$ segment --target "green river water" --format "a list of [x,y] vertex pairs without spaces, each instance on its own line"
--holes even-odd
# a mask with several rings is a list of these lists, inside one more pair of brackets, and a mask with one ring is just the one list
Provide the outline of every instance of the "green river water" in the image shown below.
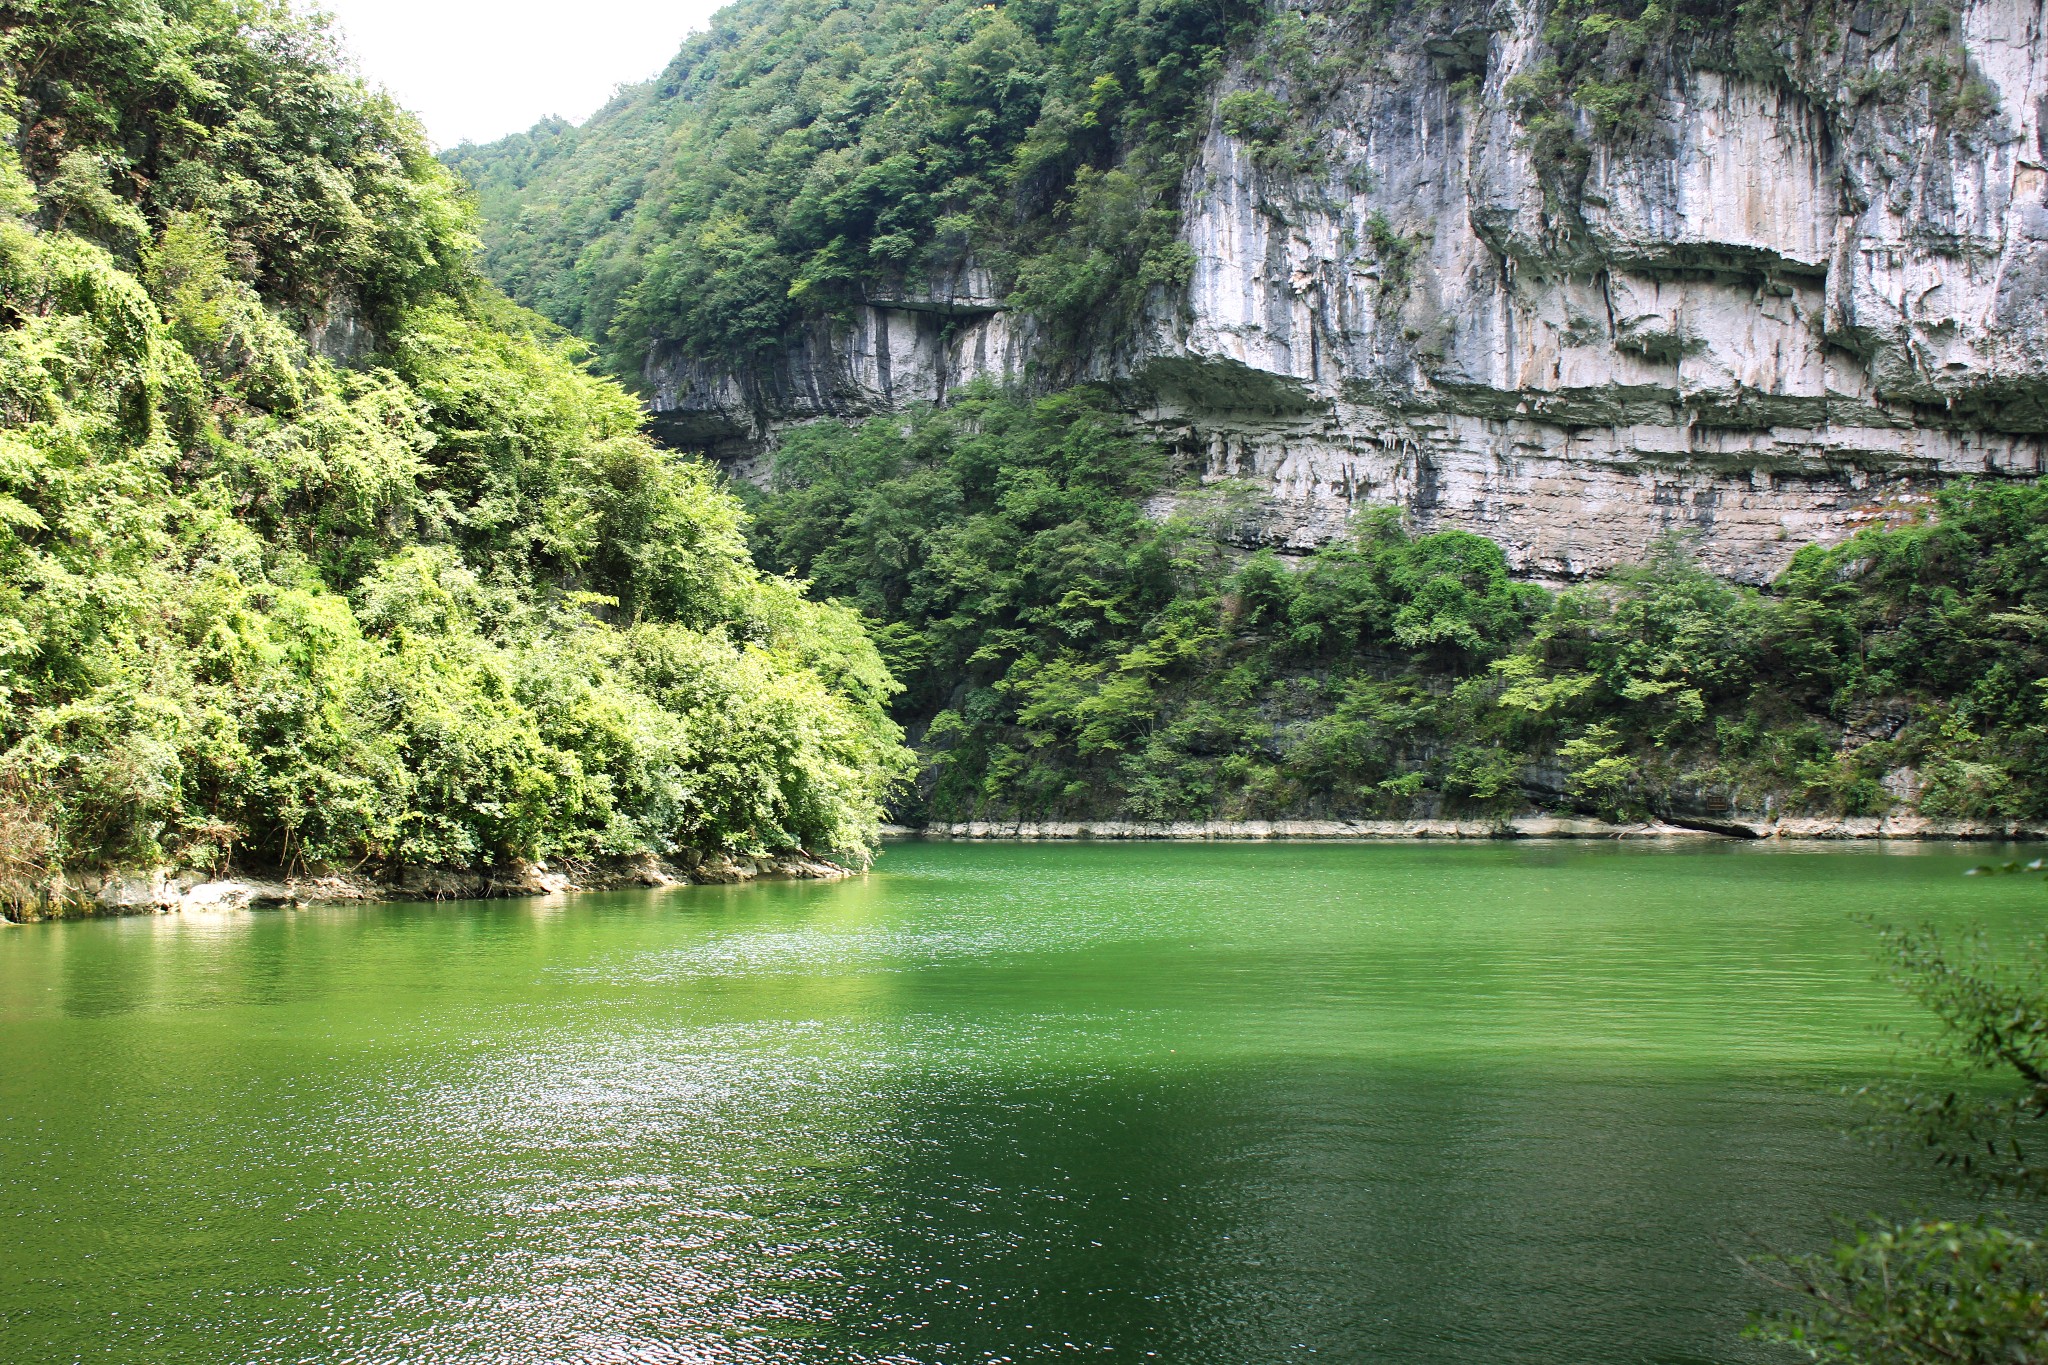
[[862,880],[494,902],[46,924],[0,930],[0,1362],[1012,1362],[1079,1358],[1224,1364],[1315,1359],[1454,1365],[1779,1360],[1739,1335],[1759,1292],[1733,1261],[1755,1239],[1811,1245],[1834,1210],[1859,1212],[1941,1193],[1839,1131],[1854,1109],[1840,1091],[1890,1064],[1884,1028],[1913,1016],[1875,971],[1856,911],[2023,928],[2045,908],[2038,885],[1958,876],[1987,850],[1529,844],[893,846]]

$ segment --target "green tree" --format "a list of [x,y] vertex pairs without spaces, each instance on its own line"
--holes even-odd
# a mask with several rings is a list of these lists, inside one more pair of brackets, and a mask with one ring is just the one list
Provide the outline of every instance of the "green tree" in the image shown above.
[[109,5],[11,4],[0,15],[0,380],[0,809],[4,894],[19,899],[50,876],[117,865],[487,867],[520,860],[809,848],[863,858],[906,758],[885,707],[895,686],[856,618],[751,564],[742,509],[703,466],[651,445],[630,395],[586,369],[583,348],[473,274],[468,209],[409,118],[338,71],[320,26],[265,0],[125,0]]
[[1502,817],[1537,805],[1609,816],[1693,819],[1702,791],[1737,809],[1876,813],[1901,802],[1899,775],[1918,774],[1923,812],[2011,820],[2048,810],[2048,696],[2034,623],[2048,598],[2038,543],[2048,522],[2048,488],[1964,483],[1944,491],[1930,520],[1801,551],[1777,583],[1762,591],[1717,579],[1675,540],[1601,581],[1554,593],[1516,579],[1503,548],[1466,531],[1416,532],[1394,508],[1361,511],[1344,537],[1308,553],[1247,546],[1248,513],[1236,485],[1174,486],[1165,450],[1130,434],[1109,395],[1081,389],[1037,400],[984,387],[941,410],[797,428],[783,440],[771,488],[756,498],[756,558],[865,613],[906,687],[893,710],[922,739],[928,776],[908,814],[1168,818],[1301,815]]

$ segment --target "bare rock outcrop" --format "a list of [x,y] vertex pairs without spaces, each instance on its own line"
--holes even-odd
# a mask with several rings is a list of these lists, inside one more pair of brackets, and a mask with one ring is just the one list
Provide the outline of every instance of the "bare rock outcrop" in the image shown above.
[[[1956,476],[2035,477],[2048,469],[2048,24],[2043,0],[1966,0],[1951,39],[1980,107],[1961,115],[1912,83],[1910,36],[1884,5],[1862,6],[1815,66],[1769,79],[1672,59],[1650,133],[1621,142],[1596,136],[1580,111],[1583,175],[1565,196],[1537,162],[1513,85],[1548,60],[1539,5],[1511,0],[1436,10],[1429,29],[1393,33],[1332,92],[1245,65],[1226,73],[1218,97],[1255,90],[1290,108],[1314,153],[1281,159],[1212,121],[1183,190],[1183,234],[1196,264],[1186,291],[1160,294],[1132,334],[1089,355],[1055,357],[974,264],[813,327],[775,365],[741,376],[668,353],[648,363],[658,430],[750,470],[781,424],[940,400],[971,379],[1094,379],[1120,385],[1135,416],[1170,442],[1189,480],[1248,479],[1261,494],[1256,537],[1302,549],[1338,535],[1359,506],[1399,505],[1423,528],[1463,527],[1499,540],[1523,573],[1569,580],[1639,557],[1661,534],[1691,533],[1708,565],[1739,580],[1768,580],[1798,545],[1918,514],[1933,487]],[[1340,23],[1321,19],[1306,30],[1332,62],[1359,40]]]

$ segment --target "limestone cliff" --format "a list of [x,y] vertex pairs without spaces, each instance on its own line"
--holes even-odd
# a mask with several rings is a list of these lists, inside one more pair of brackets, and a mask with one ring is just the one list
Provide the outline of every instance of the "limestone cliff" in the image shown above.
[[[1523,92],[1556,65],[1544,8],[1516,1],[1446,10],[1384,35],[1360,61],[1357,33],[1308,12],[1309,63],[1278,67],[1244,53],[1224,76],[1183,195],[1182,232],[1194,264],[1185,290],[1159,290],[1128,334],[1079,356],[1057,355],[972,261],[813,325],[773,363],[740,374],[658,349],[645,370],[659,432],[745,466],[785,423],[935,401],[982,375],[1042,383],[1085,377],[1120,385],[1134,415],[1169,439],[1190,479],[1248,478],[1262,495],[1259,536],[1299,548],[1329,539],[1359,505],[1399,503],[1425,528],[1464,527],[1499,540],[1527,574],[1570,579],[1637,557],[1660,533],[1693,531],[1706,562],[1737,579],[1768,580],[1796,546],[1911,512],[1934,481],[1964,475],[2039,476],[2048,448],[2048,0],[1969,0],[1942,31],[1975,103],[1960,113],[1917,59],[1905,11],[1881,3],[1859,7],[1801,64],[1773,76],[1668,57],[1646,129],[1615,139],[1575,107],[1577,160],[1567,181],[1539,159]],[[1246,91],[1287,109],[1292,151],[1227,129],[1226,102]]]

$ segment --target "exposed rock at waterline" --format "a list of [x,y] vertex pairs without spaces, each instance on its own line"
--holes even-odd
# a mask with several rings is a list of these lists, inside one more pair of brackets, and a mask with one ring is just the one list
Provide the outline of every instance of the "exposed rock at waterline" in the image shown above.
[[685,854],[668,861],[651,856],[551,865],[522,863],[482,871],[439,868],[405,868],[378,877],[342,871],[258,879],[167,868],[53,875],[33,887],[13,888],[0,904],[6,918],[19,921],[116,915],[228,912],[347,902],[517,898],[625,888],[737,883],[757,879],[828,880],[852,875],[852,869],[801,852],[761,855],[715,855],[707,859]]
[[888,837],[972,840],[1058,841],[1065,840],[1180,840],[1205,841],[1336,840],[1654,839],[1722,836],[1747,839],[1826,840],[1886,839],[1952,841],[2048,839],[2048,826],[2015,822],[1998,824],[1930,819],[1910,814],[1864,817],[1734,815],[1708,822],[1653,819],[1625,824],[1586,817],[1531,814],[1502,819],[1121,821],[1003,820],[937,822],[921,827],[891,826],[884,831]]

